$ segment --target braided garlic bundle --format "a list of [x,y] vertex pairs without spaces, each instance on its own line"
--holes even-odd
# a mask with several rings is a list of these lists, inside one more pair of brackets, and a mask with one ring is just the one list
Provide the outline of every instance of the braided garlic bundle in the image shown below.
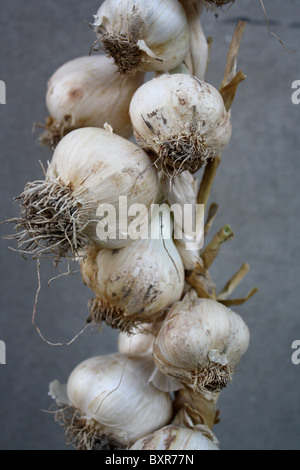
[[[214,239],[207,250],[201,253],[202,243],[215,214],[210,214],[205,227],[202,217],[220,155],[230,141],[232,130],[230,107],[243,73],[235,77],[239,37],[232,41],[225,77],[220,90],[205,81],[209,52],[209,45],[199,22],[204,6],[215,10],[235,0],[105,0],[101,5],[91,26],[97,37],[93,50],[102,48],[109,57],[82,57],[66,63],[50,78],[46,100],[50,116],[46,124],[51,146],[55,151],[42,180],[28,183],[20,197],[21,215],[15,222],[20,252],[39,258],[53,254],[57,262],[63,257],[74,256],[79,264],[83,281],[94,293],[87,322],[105,324],[119,330],[118,353],[93,357],[79,364],[71,373],[65,386],[54,380],[50,385],[50,394],[59,407],[54,417],[63,424],[69,440],[77,449],[180,450],[219,450],[219,443],[211,430],[218,420],[216,405],[219,394],[229,383],[249,344],[249,330],[243,319],[225,305],[234,281],[217,297],[208,269],[221,244],[232,235],[231,227],[217,244]],[[166,218],[154,209],[164,196],[167,206],[191,204],[201,216],[196,224],[196,233],[185,229],[180,240],[174,240],[178,221]],[[208,169],[199,192],[195,175],[204,166]],[[106,212],[112,207],[116,220],[107,222]],[[146,72],[154,72],[154,77],[144,83]],[[122,212],[121,198],[126,200],[128,211]],[[129,141],[134,136],[136,143]]]
[[190,290],[183,300],[173,305],[163,323],[154,343],[153,350],[153,357],[156,364],[162,372],[188,385],[197,391],[214,393],[222,391],[231,381],[234,372],[242,357],[249,347],[249,330],[240,316],[218,302],[208,299],[201,299],[194,290]]

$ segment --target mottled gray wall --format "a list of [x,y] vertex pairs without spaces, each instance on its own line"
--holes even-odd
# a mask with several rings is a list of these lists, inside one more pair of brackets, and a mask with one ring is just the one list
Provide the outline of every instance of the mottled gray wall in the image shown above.
[[[204,30],[214,41],[207,80],[217,87],[222,80],[228,46],[237,19],[249,19],[240,54],[239,66],[247,76],[247,80],[241,84],[232,110],[233,136],[230,145],[224,153],[211,198],[221,206],[214,226],[215,230],[230,222],[235,232],[235,239],[224,247],[211,272],[220,288],[244,261],[250,262],[251,271],[236,293],[241,296],[257,285],[260,292],[244,306],[236,308],[248,324],[252,336],[251,345],[232,384],[220,397],[221,423],[214,429],[223,449],[261,449],[270,450],[299,449],[300,367],[291,363],[292,342],[300,338],[299,275],[299,182],[300,106],[291,104],[292,82],[300,78],[300,5],[298,0],[264,0],[271,27],[293,54],[286,53],[279,41],[269,34],[259,0],[237,0],[233,7],[216,20],[212,13],[205,15]],[[47,80],[56,68],[72,58],[87,54],[94,37],[84,20],[91,20],[100,3],[94,0],[77,1],[67,0],[1,0],[0,79],[6,83],[6,105],[0,105],[0,151],[1,157],[0,216],[1,220],[18,214],[18,207],[11,200],[22,191],[25,183],[41,177],[40,160],[45,164],[52,155],[36,143],[38,133],[32,134],[33,122],[43,122],[46,116],[45,97]],[[71,346],[56,347],[46,344],[37,333],[31,322],[37,283],[36,264],[31,260],[25,261],[8,249],[9,242],[1,240],[1,296],[0,339],[6,343],[6,365],[0,365],[0,449],[65,449],[63,430],[53,420],[53,416],[45,411],[49,409],[51,401],[47,395],[49,382],[56,378],[63,382],[78,363],[91,356],[116,351],[116,334],[107,328],[99,335],[87,329]],[[47,281],[56,274],[49,262],[42,265],[42,287],[35,320],[48,342],[68,343],[81,329],[87,315],[86,306],[91,294],[82,284],[78,273],[57,280],[47,287]],[[9,228],[1,226],[1,235],[5,235]]]

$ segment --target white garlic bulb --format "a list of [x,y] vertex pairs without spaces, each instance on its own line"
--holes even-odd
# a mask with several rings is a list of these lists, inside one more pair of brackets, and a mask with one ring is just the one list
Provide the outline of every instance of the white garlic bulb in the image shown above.
[[121,447],[125,448],[133,444],[136,440],[169,423],[172,415],[172,402],[169,394],[159,391],[148,382],[149,369],[152,365],[152,360],[141,356],[130,357],[117,353],[88,359],[77,366],[70,375],[67,384],[67,391],[68,403],[64,403],[65,399],[61,400],[56,391],[58,387],[56,381],[50,384],[50,394],[61,405],[68,405],[72,408],[71,419],[66,416],[65,425],[67,433],[77,448],[90,450],[94,448],[100,449],[101,442],[112,448]]
[[180,0],[183,5],[187,4],[196,3],[200,3],[198,4],[204,3],[207,7],[212,9],[219,8],[220,8],[231,3],[234,3],[235,0]]
[[[86,246],[95,245],[110,248],[117,248],[133,241],[123,232],[124,224],[116,224],[115,231],[106,234],[101,230],[106,221],[103,219],[104,203],[115,209],[117,222],[120,217],[119,197],[126,198],[129,207],[137,202],[148,208],[155,202],[159,184],[156,172],[153,168],[147,154],[129,141],[112,133],[111,129],[83,128],[71,132],[63,138],[56,148],[43,181],[38,181],[27,184],[23,193],[20,197],[22,210],[20,219],[14,220],[18,232],[16,236],[21,251],[35,255],[53,254],[58,257],[67,256],[69,252],[76,255]],[[126,214],[122,214],[127,224],[131,219]],[[149,217],[145,215],[145,224]]]
[[124,74],[133,72],[140,69],[148,71],[167,71],[176,67],[182,63],[189,49],[189,30],[185,12],[178,0],[136,0],[104,0],[95,17],[93,28],[99,41],[106,52],[114,59],[120,73]]
[[230,140],[232,129],[230,114],[226,111],[223,99],[218,90],[211,85],[194,77],[183,74],[164,74],[145,83],[136,91],[130,105],[130,114],[137,143],[143,148],[153,153],[153,160],[157,162],[168,176],[173,176],[185,170],[194,173],[210,159],[214,158],[226,147]]
[[241,317],[223,305],[213,300],[198,298],[197,293],[193,290],[186,294],[183,300],[172,307],[163,323],[159,333],[156,338],[153,348],[153,357],[156,364],[162,372],[194,388],[195,391],[210,392],[219,392],[231,381],[233,373],[249,345],[249,330]]
[[[81,268],[83,281],[97,296],[90,302],[90,316],[88,321],[98,323],[103,321],[113,328],[131,333],[135,327],[145,323],[151,323],[156,321],[163,311],[181,298],[185,284],[183,263],[171,237],[164,236],[169,232],[170,219],[163,216],[164,225],[162,233],[159,233],[159,238],[150,238],[143,240],[138,240],[119,250],[89,249],[81,261]],[[151,228],[156,227],[160,230],[162,220],[158,210],[153,212],[151,222]]]
[[167,450],[165,451],[174,450],[182,450],[186,451],[189,450],[218,451],[219,449],[217,445],[205,436],[199,430],[195,430],[170,424],[170,425],[166,426],[139,440],[129,449],[132,450]]
[[72,130],[83,127],[103,127],[105,123],[111,125],[115,133],[126,138],[132,136],[132,128],[129,113],[129,104],[134,92],[143,83],[144,73],[139,72],[132,76],[120,76],[112,60],[103,55],[80,57],[70,61],[59,67],[49,80],[46,98],[46,104],[52,120],[52,128],[56,134],[49,135],[45,133],[43,140],[49,139],[53,146],[57,145],[62,136]]

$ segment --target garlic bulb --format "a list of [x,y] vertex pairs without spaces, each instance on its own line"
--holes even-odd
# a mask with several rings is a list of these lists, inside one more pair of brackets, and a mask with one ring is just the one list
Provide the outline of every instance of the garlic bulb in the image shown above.
[[129,450],[182,450],[186,451],[189,450],[218,451],[219,449],[215,443],[203,435],[201,431],[174,425],[168,425],[137,441]]
[[105,0],[95,16],[95,20],[92,26],[97,36],[99,42],[107,53],[113,58],[121,74],[131,73],[137,70],[154,71],[167,71],[176,67],[182,63],[189,49],[189,30],[185,12],[178,0],[136,0],[121,1],[117,0]]
[[153,349],[153,357],[156,364],[161,371],[167,375],[171,376],[192,387],[195,391],[210,392],[219,392],[231,381],[233,373],[249,345],[249,330],[240,316],[214,300],[198,298],[196,291],[189,291],[183,300],[172,307],[163,323],[159,333],[156,338]]
[[60,405],[69,405],[72,413],[64,414],[63,408],[61,412],[67,433],[75,446],[79,449],[91,450],[95,448],[99,450],[103,444],[110,448],[127,447],[133,444],[136,440],[169,423],[172,415],[172,402],[169,394],[159,391],[148,382],[149,369],[152,365],[152,360],[141,356],[130,357],[120,354],[112,354],[104,356],[94,357],[79,364],[70,375],[67,384],[67,391],[68,403],[64,403],[64,399],[61,400],[56,391],[58,387],[57,382],[50,383],[50,393]]
[[229,142],[232,130],[230,115],[225,108],[222,96],[213,86],[194,77],[183,74],[164,74],[145,83],[136,91],[130,105],[130,114],[137,143],[143,148],[153,153],[153,160],[160,164],[165,173],[169,176],[173,176],[185,170],[194,173],[209,160],[218,155],[226,146]]
[[106,122],[113,127],[115,133],[126,138],[132,136],[132,128],[129,113],[129,105],[133,94],[139,86],[143,83],[144,73],[140,72],[130,77],[120,76],[112,60],[102,55],[81,57],[70,61],[61,66],[52,76],[48,82],[48,86],[46,98],[46,104],[49,112],[52,125],[42,138],[42,143],[49,143],[53,148],[57,145],[62,136],[75,129],[83,127],[103,127]]
[[219,411],[216,406],[220,394],[218,393],[203,394],[199,392],[195,393],[189,386],[185,386],[176,393],[173,405],[174,417],[172,421],[172,425],[182,426],[186,428],[197,430],[217,445],[220,445],[213,431],[213,428],[215,424],[219,423]]
[[[19,232],[16,236],[21,251],[35,255],[54,254],[58,259],[71,253],[76,255],[86,246],[93,244],[110,248],[117,248],[133,241],[127,236],[124,224],[116,224],[115,231],[104,234],[102,228],[105,223],[103,217],[106,205],[115,209],[117,222],[119,218],[119,198],[124,196],[129,206],[135,203],[143,204],[148,209],[155,200],[158,190],[158,180],[156,171],[152,168],[147,154],[132,143],[114,134],[108,126],[106,129],[86,128],[75,130],[65,136],[56,148],[44,180],[27,184],[23,193],[20,197],[22,210],[20,218],[13,220]],[[148,224],[148,215],[144,222]],[[127,223],[127,215],[123,214]]]
[[[132,329],[139,326],[143,323],[150,323],[155,322],[162,312],[180,299],[183,293],[184,285],[184,267],[179,254],[171,238],[165,237],[169,230],[170,219],[163,216],[163,230],[158,239],[151,238],[143,240],[138,240],[119,250],[89,249],[81,261],[81,268],[83,281],[97,296],[90,302],[90,316],[88,321],[98,323],[103,321],[113,328],[132,333]],[[151,228],[161,226],[161,214],[157,211],[152,214]]]

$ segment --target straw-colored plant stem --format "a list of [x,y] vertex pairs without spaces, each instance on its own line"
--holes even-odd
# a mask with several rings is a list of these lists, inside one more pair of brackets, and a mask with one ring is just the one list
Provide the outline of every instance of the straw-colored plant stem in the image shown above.
[[[200,258],[193,271],[187,274],[186,280],[189,285],[196,290],[199,297],[216,300],[226,306],[240,305],[244,303],[257,292],[256,288],[252,289],[246,297],[237,299],[228,299],[239,285],[250,270],[249,264],[244,263],[219,292],[209,273],[209,269],[217,256],[223,243],[235,237],[233,231],[229,225],[225,225],[202,250]],[[186,387],[176,393],[176,398],[174,404],[175,423],[187,426],[203,426],[203,433],[208,436],[218,421],[218,415],[217,404],[220,393],[207,393],[196,392]],[[245,30],[246,22],[239,21],[235,30],[229,49],[224,77],[220,89],[227,112],[231,109],[239,84],[246,78],[242,71],[237,72],[237,63],[241,41]],[[221,155],[217,155],[214,159],[209,161],[204,170],[199,189],[197,203],[203,204],[208,211],[204,231],[205,238],[211,229],[216,217],[219,206],[213,202],[208,208],[208,203],[211,191],[216,175],[221,163]]]
[[[223,243],[233,238],[234,234],[230,226],[226,225],[214,236],[212,240],[204,249],[201,254],[201,259],[187,278],[187,282],[195,289],[200,297],[208,298],[219,301],[227,306],[232,305],[240,305],[245,302],[256,293],[257,289],[253,289],[245,298],[239,299],[228,300],[228,296],[232,293],[242,280],[245,274],[245,265],[239,270],[227,284],[227,289],[222,290],[220,299],[216,292],[216,287],[209,274],[208,270],[218,254]],[[237,65],[240,47],[246,25],[246,21],[239,21],[234,32],[232,40],[230,45],[225,69],[224,78],[220,87],[220,92],[223,98],[227,112],[231,109],[239,84],[246,78],[242,71],[237,72]],[[220,155],[209,161],[204,171],[199,190],[197,203],[207,206],[210,194],[216,175],[218,169],[221,163],[221,155]],[[217,213],[218,207],[214,202],[209,209],[207,220],[205,227],[205,235],[207,235],[212,225]]]

